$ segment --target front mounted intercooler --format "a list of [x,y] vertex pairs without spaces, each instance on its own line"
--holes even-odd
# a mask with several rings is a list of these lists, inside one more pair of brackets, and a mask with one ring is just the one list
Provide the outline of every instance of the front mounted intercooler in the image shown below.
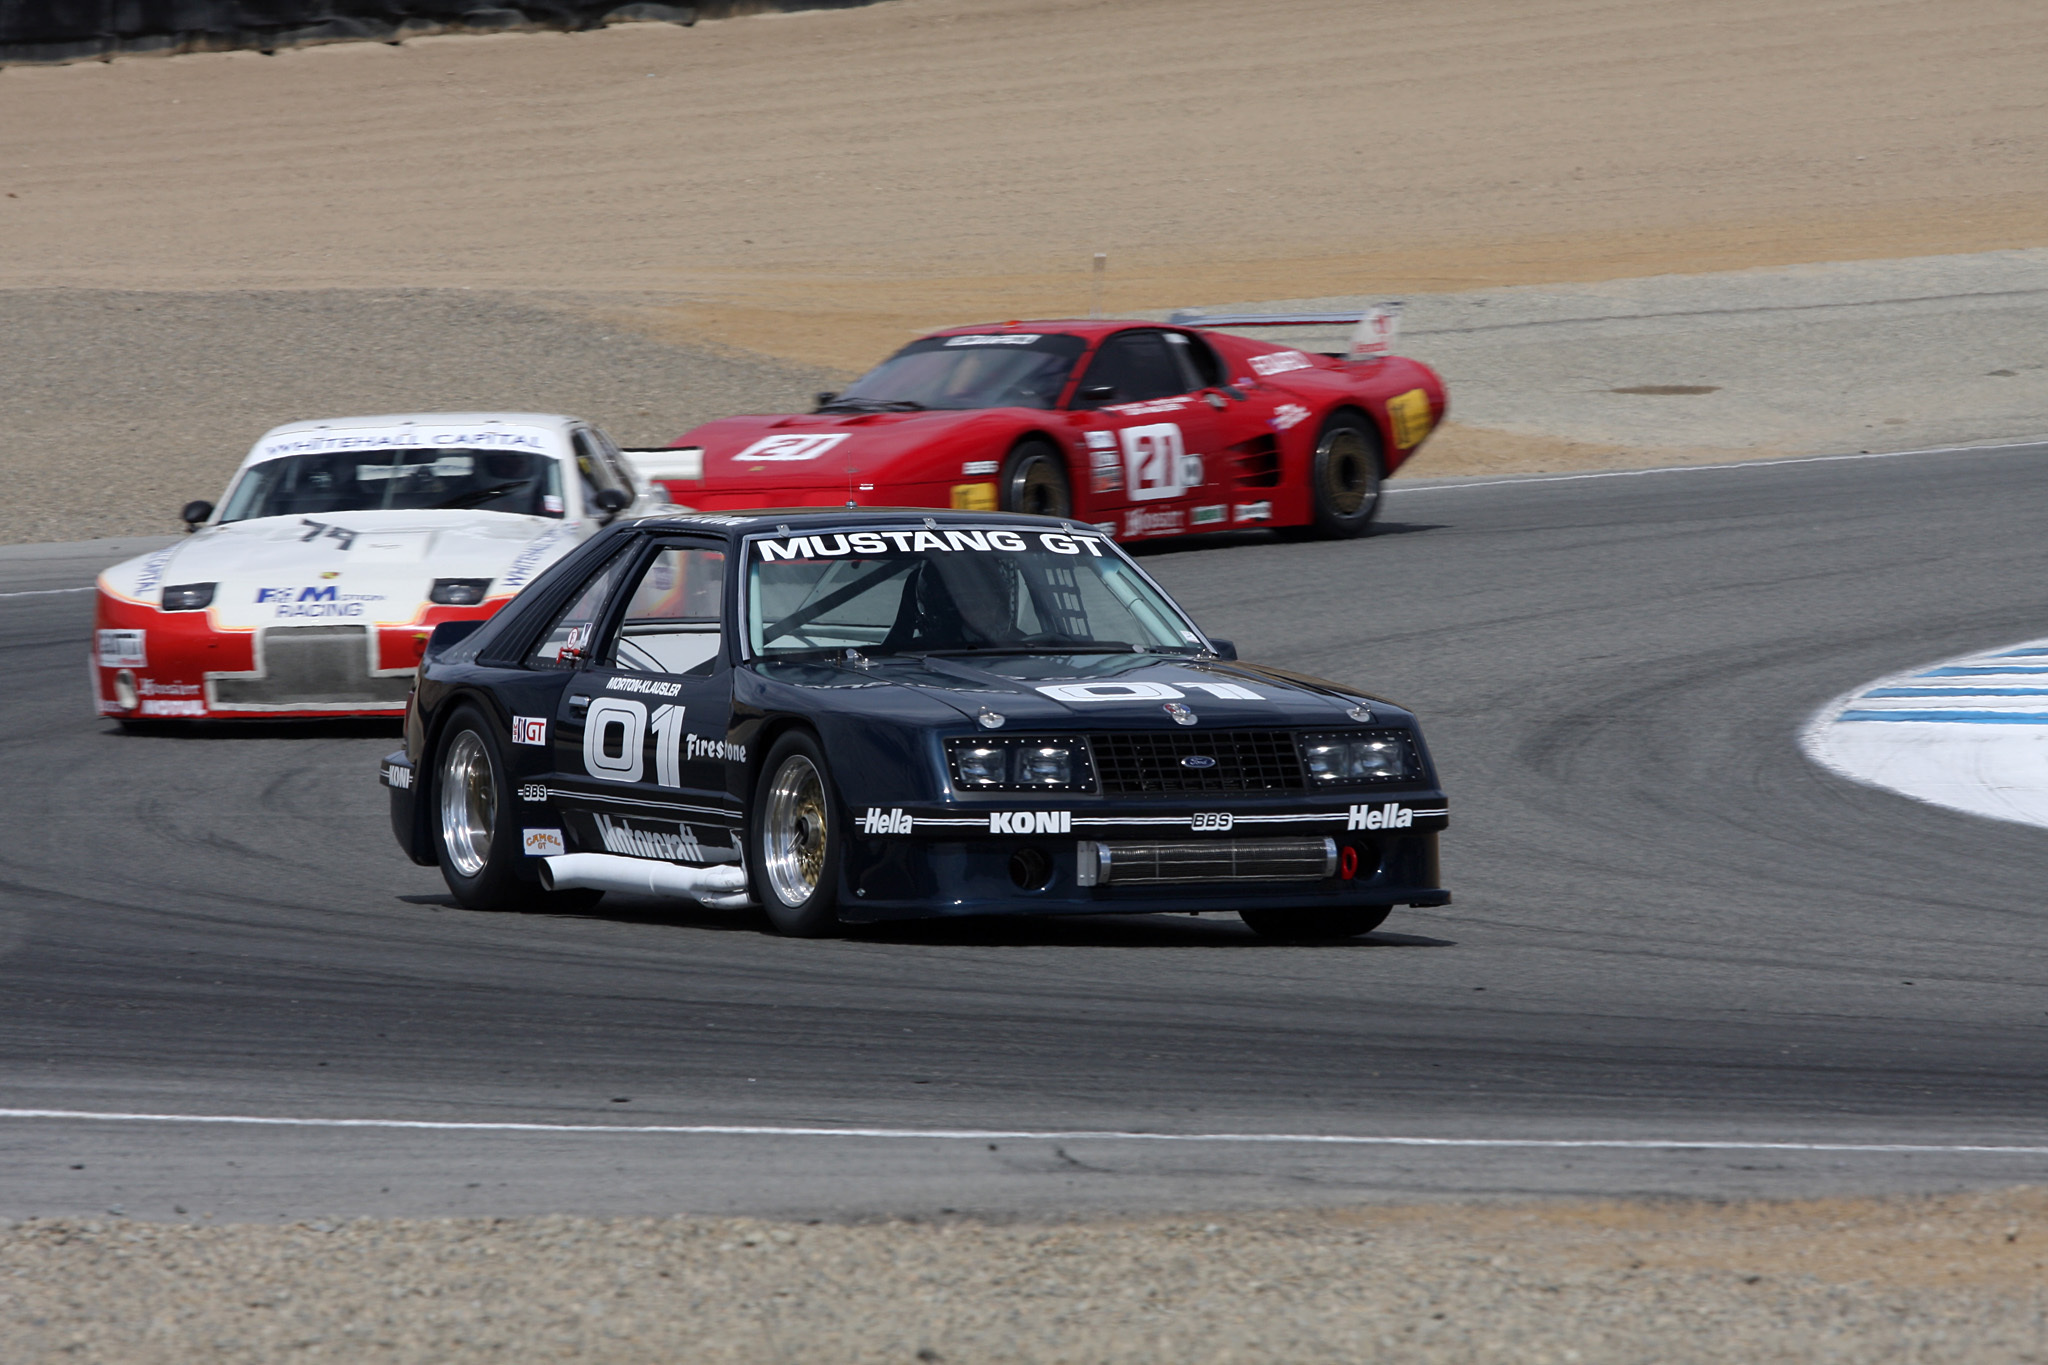
[[1081,886],[1227,882],[1313,881],[1336,876],[1340,859],[1334,838],[1275,837],[1170,841],[1079,841],[1077,853],[1077,882]]

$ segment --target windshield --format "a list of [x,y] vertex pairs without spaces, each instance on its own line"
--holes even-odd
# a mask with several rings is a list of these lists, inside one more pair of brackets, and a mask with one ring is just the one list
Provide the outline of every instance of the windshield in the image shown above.
[[471,509],[560,518],[564,511],[558,460],[523,451],[413,447],[370,456],[340,452],[288,456],[252,465],[240,477],[219,520],[225,522],[264,517],[391,509]]
[[770,657],[811,651],[940,654],[996,652],[1200,652],[1203,641],[1181,614],[1109,541],[1098,535],[1006,529],[984,530],[908,528],[753,540],[748,557],[748,629],[753,654]]
[[971,409],[1009,406],[1048,409],[1055,404],[1085,343],[1079,337],[1051,334],[994,333],[924,338],[909,345],[841,393],[820,405],[819,411]]

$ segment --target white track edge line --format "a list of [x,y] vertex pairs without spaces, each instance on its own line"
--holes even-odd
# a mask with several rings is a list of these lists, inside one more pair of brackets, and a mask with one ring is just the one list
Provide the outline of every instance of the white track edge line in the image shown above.
[[1983,1154],[2048,1156],[2048,1145],[1807,1142],[1663,1139],[1460,1138],[1369,1135],[1263,1133],[1173,1133],[1108,1130],[943,1129],[753,1125],[665,1125],[557,1124],[503,1121],[463,1121],[158,1114],[37,1109],[0,1109],[0,1119],[60,1120],[97,1122],[492,1133],[800,1137],[951,1141],[1013,1140],[1155,1142],[1180,1143],[1530,1149],[1707,1150],[1896,1154]]
[[1385,486],[1386,493],[1439,491],[1537,483],[1563,482],[1714,471],[1758,469],[1815,463],[1874,460],[1961,453],[1997,453],[2022,451],[2048,443],[2048,437],[1983,445],[1951,446],[1891,452],[1872,452],[1789,458],[1766,458],[1722,463],[1667,466],[1642,469],[1535,475],[1469,482],[1403,483],[1389,480]]
[[28,590],[0,592],[0,598],[10,598],[43,595],[56,595],[92,591],[96,585],[87,585],[80,587],[75,587],[39,590]]

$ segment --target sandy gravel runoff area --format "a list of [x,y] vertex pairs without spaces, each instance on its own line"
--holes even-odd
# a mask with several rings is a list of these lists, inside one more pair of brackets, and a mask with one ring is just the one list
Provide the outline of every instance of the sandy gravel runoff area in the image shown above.
[[[1703,6],[1600,0],[1538,5],[1512,0],[888,0],[872,7],[582,33],[463,37],[0,70],[0,307],[8,291],[487,291],[574,307],[590,327],[548,389],[574,410],[662,441],[736,391],[686,397],[687,379],[626,404],[604,378],[601,341],[627,328],[664,343],[769,359],[771,373],[859,370],[930,325],[1085,311],[1093,253],[1109,256],[1105,308],[1114,313],[1250,299],[1407,295],[2048,246],[2048,29],[2034,0],[1719,0]],[[177,334],[190,356],[155,371],[79,372],[28,420],[0,382],[0,476],[37,494],[37,512],[0,515],[0,539],[169,530],[159,501],[107,504],[44,474],[50,440],[109,449],[125,484],[177,482],[174,501],[215,494],[235,454],[272,421],[339,410],[344,396],[408,406],[498,396],[522,372],[493,360],[493,335],[410,331],[398,344],[453,357],[463,382],[372,385],[328,358],[339,335],[368,349],[363,306],[335,295],[306,313],[312,353],[295,387],[251,382],[230,362],[196,388],[175,373],[202,367],[219,334]],[[1776,444],[1727,436],[1644,449],[1564,432],[1453,422],[1416,461],[1416,474],[1660,463]],[[212,416],[209,429],[100,422],[93,395],[109,382]],[[7,326],[0,374],[52,358],[35,333]],[[796,404],[808,390],[792,381],[749,396]],[[148,455],[123,447],[129,430],[149,432]]]
[[[2048,29],[2039,0],[1458,0],[891,0],[868,8],[578,33],[466,38],[0,69],[0,541],[168,531],[180,501],[210,496],[260,429],[291,417],[388,408],[523,406],[587,413],[630,442],[657,443],[718,412],[786,406],[934,324],[1085,311],[1092,254],[1106,252],[1111,313],[1256,299],[1423,294],[2048,248]],[[796,1226],[690,1220],[371,1223],[234,1228],[40,1220],[0,1230],[0,1335],[8,1360],[1207,1361],[2048,1361],[2043,1292],[2048,1199],[2024,1189],[2006,1194],[1795,1205],[1462,1206],[1039,1226],[970,1223]],[[1444,432],[1416,464],[1428,474],[1618,462],[1633,452],[1503,424]]]
[[95,1221],[29,1221],[0,1232],[0,1299],[15,1361],[250,1362],[325,1360],[457,1365],[473,1361],[589,1360],[660,1363],[1178,1362],[1440,1362],[1444,1365],[1710,1365],[1809,1362],[2020,1365],[2048,1360],[2048,1196],[2037,1190],[1937,1198],[1705,1206],[1680,1203],[1413,1207],[1045,1225],[951,1221],[844,1226],[699,1219],[352,1222],[230,1228]]

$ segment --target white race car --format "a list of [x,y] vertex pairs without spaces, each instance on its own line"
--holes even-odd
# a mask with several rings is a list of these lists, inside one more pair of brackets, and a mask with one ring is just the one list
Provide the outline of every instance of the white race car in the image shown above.
[[427,635],[439,622],[489,617],[555,559],[614,519],[677,510],[600,429],[574,417],[515,413],[441,413],[360,417],[287,424],[264,434],[239,467],[220,505],[192,502],[182,512],[194,534],[177,544],[108,568],[98,579],[92,671],[99,713],[127,720],[299,717],[402,714]]

